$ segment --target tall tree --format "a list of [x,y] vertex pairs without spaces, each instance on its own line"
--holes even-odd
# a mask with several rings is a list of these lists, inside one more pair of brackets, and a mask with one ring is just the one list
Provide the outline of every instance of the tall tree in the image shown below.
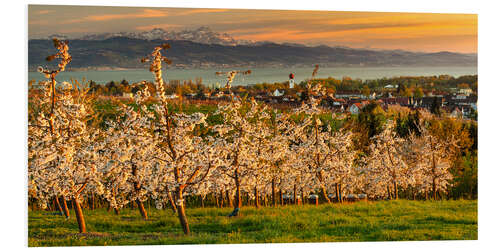
[[[57,69],[51,70],[39,68],[39,72],[45,75],[51,81],[41,81],[41,98],[35,100],[37,106],[41,107],[39,112],[30,114],[30,118],[28,126],[28,172],[30,186],[43,206],[52,198],[62,197],[64,208],[67,200],[72,200],[80,233],[86,233],[86,226],[81,206],[85,190],[101,195],[104,191],[101,181],[100,171],[95,167],[99,157],[96,152],[99,148],[98,139],[100,135],[99,129],[89,127],[89,121],[94,116],[91,101],[92,97],[87,94],[88,89],[81,86],[74,86],[66,82],[56,86],[56,75],[64,70],[71,59],[68,43],[53,39],[54,46],[59,52],[46,58],[50,60],[60,58]],[[66,207],[65,214],[69,215]]]
[[142,60],[142,62],[150,62],[150,70],[155,78],[155,95],[157,102],[153,103],[149,109],[144,103],[149,97],[148,88],[135,97],[141,105],[143,115],[151,120],[151,127],[147,131],[156,149],[154,157],[156,163],[153,170],[154,174],[149,176],[150,180],[146,182],[156,187],[149,189],[154,192],[151,196],[156,199],[159,207],[170,198],[171,190],[175,195],[174,200],[178,217],[185,234],[189,234],[190,230],[185,210],[184,194],[190,186],[196,185],[206,180],[215,166],[213,161],[200,161],[207,158],[203,155],[209,153],[204,150],[218,150],[217,144],[205,144],[210,139],[204,139],[197,135],[196,130],[206,125],[206,115],[199,113],[194,113],[189,115],[182,113],[175,113],[169,108],[169,104],[165,95],[165,88],[162,76],[162,62],[171,63],[161,52],[171,47],[167,44],[155,48],[150,55]]

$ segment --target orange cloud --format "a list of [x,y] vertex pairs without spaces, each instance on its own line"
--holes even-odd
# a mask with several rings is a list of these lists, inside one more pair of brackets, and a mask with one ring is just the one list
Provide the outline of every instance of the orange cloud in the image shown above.
[[152,24],[154,25],[138,26],[134,28],[137,30],[144,31],[148,31],[153,29],[156,28],[168,29],[182,27],[182,25],[172,24]]
[[74,23],[79,23],[89,21],[93,22],[98,21],[107,21],[121,19],[128,19],[145,18],[166,17],[167,15],[167,11],[158,10],[150,9],[144,9],[143,11],[138,13],[118,14],[96,15],[87,16],[83,18],[77,19],[71,19],[64,22],[62,22],[67,24]]
[[[431,51],[451,50],[469,52],[477,52],[477,26],[474,21],[470,22],[465,20],[459,21],[452,20],[443,22],[423,20],[421,23],[386,23],[371,25],[365,24],[348,25],[337,30],[332,30],[327,27],[322,31],[314,29],[308,29],[299,25],[293,29],[286,27],[264,28],[233,29],[235,30],[226,31],[238,39],[261,40],[267,40],[281,42],[311,42],[329,44],[358,45],[363,47],[368,45],[379,48],[396,48],[414,50],[418,50],[425,49]],[[343,24],[354,23],[343,20],[338,22]]]
[[174,16],[182,16],[196,14],[214,13],[218,13],[230,11],[226,9],[191,9],[189,10],[184,11],[174,14]]

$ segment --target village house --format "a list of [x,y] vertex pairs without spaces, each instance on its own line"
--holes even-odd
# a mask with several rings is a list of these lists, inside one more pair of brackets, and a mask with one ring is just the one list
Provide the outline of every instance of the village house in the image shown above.
[[462,110],[457,107],[454,107],[452,110],[451,114],[450,112],[450,117],[457,118],[461,118],[463,117],[463,113]]
[[361,102],[357,102],[351,103],[348,107],[348,111],[352,114],[359,114],[364,106],[365,106],[370,103],[367,101],[363,101]]
[[348,111],[352,114],[357,114],[355,115],[359,114],[363,106],[361,103],[353,103],[353,105],[352,103],[350,107],[349,105]]
[[472,94],[473,94],[473,93],[472,89],[468,88],[464,89],[459,89],[458,93],[461,94],[468,96]]
[[468,116],[472,114],[473,112],[477,110],[477,95],[473,94],[468,95],[458,94],[456,95],[449,95],[445,97],[445,105],[448,106],[452,107],[457,106],[460,110],[464,110],[462,112],[464,116]]
[[393,105],[397,104],[401,106],[410,106],[411,102],[410,103],[410,98],[406,97],[390,97],[386,98],[379,99],[381,100],[383,104],[388,105]]
[[437,102],[438,106],[444,106],[444,98],[442,97],[423,97],[418,100],[418,107],[420,107],[425,108],[429,110],[431,109],[434,102]]
[[272,96],[276,97],[283,96],[283,94],[286,92],[284,91],[279,91],[277,88],[272,94]]
[[392,85],[390,84],[383,87],[386,89],[394,89],[398,88],[398,85]]
[[340,109],[342,106],[347,104],[346,100],[342,99],[334,98],[330,96],[326,97],[324,100],[323,106],[324,105],[332,109]]

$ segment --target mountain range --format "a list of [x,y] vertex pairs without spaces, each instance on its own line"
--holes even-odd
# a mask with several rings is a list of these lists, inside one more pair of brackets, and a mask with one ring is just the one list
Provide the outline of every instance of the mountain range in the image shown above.
[[201,27],[194,30],[168,31],[158,28],[149,31],[90,34],[71,38],[64,35],[52,35],[43,39],[29,39],[28,44],[28,62],[30,70],[35,70],[37,66],[52,65],[44,60],[49,55],[55,52],[50,38],[70,39],[70,53],[73,58],[69,68],[75,70],[123,68],[143,68],[147,66],[140,64],[140,59],[152,51],[154,47],[168,42],[171,46],[166,55],[172,61],[174,67],[183,68],[218,67],[265,67],[310,66],[316,64],[323,66],[450,66],[477,66],[477,54],[465,54],[449,52],[441,52],[431,53],[394,50],[357,49],[348,47],[310,46],[292,43],[257,42],[244,40],[237,40],[225,33],[214,32],[207,27]]
[[[167,31],[161,28],[154,28],[148,31],[134,32],[118,32],[96,33],[87,34],[80,36],[73,37],[72,39],[83,40],[104,40],[116,37],[124,37],[145,40],[186,40],[198,43],[207,44],[214,44],[231,46],[242,45],[255,45],[259,43],[249,40],[237,40],[228,34],[226,33],[215,32],[205,25],[198,28],[191,30],[171,31]],[[47,37],[48,39],[52,39],[53,37],[65,39],[70,39],[68,35],[54,34]]]

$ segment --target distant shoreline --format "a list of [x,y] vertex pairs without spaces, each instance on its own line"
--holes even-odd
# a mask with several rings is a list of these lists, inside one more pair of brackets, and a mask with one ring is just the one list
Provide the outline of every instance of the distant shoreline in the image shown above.
[[[279,68],[235,67],[227,69],[222,68],[188,69],[183,69],[168,67],[162,71],[165,81],[195,81],[202,80],[202,84],[211,85],[223,84],[226,80],[226,76],[219,76],[214,73],[219,71],[226,72],[232,70],[250,70],[253,72],[248,75],[237,75],[232,85],[246,85],[260,83],[271,83],[288,81],[288,77],[290,73],[294,73],[296,82],[300,82],[307,79],[311,78],[313,67],[283,67]],[[447,75],[455,77],[470,75],[477,75],[477,67],[358,67],[322,67],[321,65],[315,78],[330,78],[341,79],[344,77],[363,80],[389,78],[393,77],[430,76],[434,76]],[[94,70],[75,71],[75,69],[68,71],[62,72],[58,76],[58,81],[67,81],[78,80],[93,81],[98,84],[105,84],[111,81],[119,82],[125,79],[129,82],[138,82],[149,79],[150,80],[154,79],[148,68],[130,69],[119,68],[102,68],[98,71]],[[28,80],[41,81],[46,80],[43,75],[37,72],[28,72]]]
[[[196,70],[219,69],[228,69],[247,68],[251,69],[268,68],[274,68],[278,69],[289,68],[312,68],[312,66],[306,65],[302,65],[282,66],[278,65],[274,66],[262,65],[241,66],[241,65],[232,66],[222,65],[224,66],[200,67],[167,67],[167,69],[184,70]],[[67,68],[65,72],[85,72],[92,71],[96,72],[109,71],[132,71],[145,70],[149,71],[148,67],[137,68],[111,67],[104,66],[102,67],[76,68]],[[324,65],[323,68],[350,68],[354,69],[367,68],[425,68],[430,66],[415,65],[417,66],[405,65],[389,65],[383,66],[361,65],[342,65],[332,66]],[[443,66],[435,66],[438,67],[444,67],[467,68],[476,68],[477,70],[477,65],[449,66],[445,65]],[[27,72],[37,72],[36,68],[29,67]],[[321,64],[320,67],[321,70]]]

